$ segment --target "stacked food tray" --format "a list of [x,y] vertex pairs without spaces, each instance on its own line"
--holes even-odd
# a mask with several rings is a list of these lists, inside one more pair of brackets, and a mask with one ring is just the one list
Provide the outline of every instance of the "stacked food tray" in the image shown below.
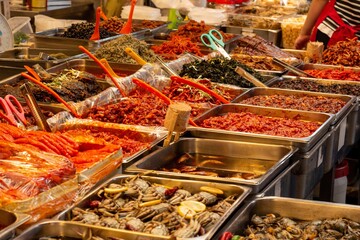
[[[81,201],[73,207],[57,215],[55,219],[60,220],[81,222],[84,224],[91,224],[87,219],[83,219],[82,214],[96,214],[92,211],[101,205],[88,204],[92,202],[101,202],[114,195],[110,193],[103,195],[104,190],[107,192],[113,188],[115,191],[125,186],[130,191],[134,191],[133,196],[140,194],[140,204],[140,208],[135,206],[129,209],[130,212],[135,210],[133,216],[138,217],[137,223],[129,222],[126,224],[132,226],[133,233],[136,234],[144,229],[142,222],[145,222],[145,230],[147,225],[151,223],[152,218],[162,213],[168,214],[176,222],[170,223],[166,221],[167,216],[162,216],[159,221],[164,223],[158,225],[160,229],[164,226],[169,229],[158,235],[170,236],[168,232],[170,229],[176,236],[188,239],[210,239],[236,208],[240,206],[251,190],[245,187],[221,183],[214,183],[206,181],[174,179],[155,177],[150,176],[120,175],[109,180],[90,193]],[[196,199],[211,207],[206,207],[204,214],[211,214],[212,210],[215,206],[224,208],[218,212],[219,216],[216,221],[210,222],[191,219],[185,216],[185,221],[178,225],[177,224],[173,214],[182,214],[178,204],[186,199]],[[145,200],[148,196],[141,197],[141,193],[145,193],[147,188],[166,188],[165,194],[170,194],[169,199],[161,203],[159,202],[149,207],[142,207],[148,205]],[[203,187],[208,188],[214,188],[223,192],[218,195],[202,191]],[[117,193],[119,202],[123,199],[128,199],[131,193],[126,191],[122,194]],[[199,234],[195,233],[202,223],[205,231]],[[170,190],[179,188],[184,191],[171,194]],[[158,195],[151,195],[152,199],[160,199],[162,194]],[[112,218],[104,216],[98,220]],[[188,194],[193,195],[193,198],[189,198]],[[134,218],[122,219],[128,221]],[[148,236],[156,237],[153,233]],[[112,226],[104,222],[107,227]],[[182,194],[186,193],[187,198]],[[155,229],[157,225],[153,223]],[[99,214],[100,218],[103,215]]]
[[[273,105],[265,100],[267,98],[281,96],[285,97],[278,100],[279,108],[290,108],[309,111],[314,111],[318,105],[318,113],[319,112],[323,112],[323,104],[319,105],[325,98],[333,101],[334,108],[328,106],[328,111],[333,111],[338,100],[346,104],[336,112],[327,112],[335,115],[331,127],[332,134],[328,142],[328,152],[324,157],[324,173],[328,172],[335,165],[335,161],[338,151],[332,152],[334,148],[332,144],[336,144],[338,146],[334,140],[339,138],[344,139],[343,141],[349,137],[351,133],[351,129],[350,125],[353,121],[351,114],[353,110],[356,99],[355,97],[346,95],[330,94],[316,92],[311,92],[290,90],[267,88],[252,88],[231,102],[238,103],[247,104],[248,101],[255,97],[263,98],[264,103],[260,101],[253,103],[256,105],[274,107],[278,107]],[[286,105],[286,96],[297,98],[304,97],[318,99],[318,104],[317,104],[315,100],[311,106],[305,103],[301,106]],[[337,148],[342,149],[342,145]],[[276,104],[276,100],[274,100],[274,104]],[[344,129],[348,129],[346,133]]]
[[[252,188],[252,194],[258,193],[266,187],[274,178],[288,167],[291,156],[298,150],[295,148],[277,145],[240,142],[210,139],[186,138],[182,138],[177,142],[166,148],[160,149],[143,158],[126,169],[125,171],[131,173],[141,173],[150,171],[152,175],[171,178],[194,179],[233,184],[239,184]],[[271,152],[271,157],[267,154]]]
[[0,238],[6,240],[13,238],[15,235],[15,230],[24,223],[28,220],[29,220],[30,216],[25,214],[15,213],[10,212],[5,210],[0,210]]
[[[324,79],[304,78],[300,78],[289,76],[285,76],[280,80],[276,80],[270,84],[272,87],[293,89],[300,90],[315,91],[319,92],[319,91],[327,93],[344,94],[355,96],[358,96],[358,89],[360,86],[358,82],[352,81],[344,81]],[[336,159],[335,161],[341,159],[348,152],[350,147],[357,141],[359,134],[358,129],[358,101],[355,101],[351,109],[345,122],[338,122],[333,128],[336,134],[334,136],[335,138],[333,147],[331,147],[335,152],[333,153]],[[347,128],[346,122],[348,122],[348,126]]]
[[2,65],[21,68],[25,65],[31,66],[36,64],[40,64],[44,68],[48,68],[58,64],[62,62],[68,61],[72,59],[78,59],[86,56],[78,49],[57,49],[35,48],[13,48],[15,49],[8,50],[0,53],[0,65]]
[[[227,224],[223,225],[223,228],[215,235],[214,239],[219,239],[227,232],[236,235],[248,236],[249,232],[245,229],[250,229],[253,234],[262,238],[267,232],[252,231],[256,225],[264,226],[266,229],[277,224],[281,228],[267,234],[278,239],[283,239],[287,238],[283,234],[288,234],[287,237],[297,237],[301,238],[306,233],[316,237],[320,236],[327,237],[325,236],[334,237],[330,234],[337,234],[338,239],[346,235],[357,240],[359,230],[358,226],[360,221],[359,214],[360,208],[357,206],[305,200],[276,197],[266,197],[256,199],[240,209]],[[315,229],[316,233],[310,230]],[[268,221],[268,225],[263,223]],[[342,226],[340,229],[336,226]]]

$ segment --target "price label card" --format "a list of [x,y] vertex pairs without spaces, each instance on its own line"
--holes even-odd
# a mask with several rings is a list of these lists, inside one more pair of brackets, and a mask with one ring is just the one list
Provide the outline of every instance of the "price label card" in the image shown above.
[[347,123],[346,119],[341,123],[340,128],[339,138],[338,147],[338,151],[343,147],[345,143],[345,139],[346,129]]
[[275,185],[275,194],[274,192],[275,196],[276,196],[280,197],[281,195],[281,184],[282,186],[281,181],[280,179]]
[[322,145],[319,149],[317,163],[317,167],[318,167],[323,163],[324,157],[323,151],[323,147]]

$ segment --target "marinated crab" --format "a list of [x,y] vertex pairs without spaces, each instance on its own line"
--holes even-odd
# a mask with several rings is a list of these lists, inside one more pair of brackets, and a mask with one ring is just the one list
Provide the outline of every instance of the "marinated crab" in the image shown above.
[[[225,199],[217,196],[223,196],[223,191],[220,189],[212,188],[208,186],[201,186],[200,191],[192,193],[185,189],[180,189],[176,186],[166,186],[149,182],[139,176],[134,176],[116,183],[112,183],[104,187],[95,194],[89,203],[89,208],[85,209],[75,208],[71,210],[73,216],[71,220],[94,225],[119,229],[123,229],[163,236],[186,237],[197,237],[202,235],[211,230],[234,202],[236,197],[230,196]],[[187,214],[188,210],[192,210],[191,214]]]

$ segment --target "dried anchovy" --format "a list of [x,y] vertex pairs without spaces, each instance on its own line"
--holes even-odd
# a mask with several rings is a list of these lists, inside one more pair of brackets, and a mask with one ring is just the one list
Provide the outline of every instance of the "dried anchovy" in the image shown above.
[[303,80],[299,79],[295,80],[288,79],[281,81],[275,83],[272,87],[279,88],[310,91],[317,92],[331,93],[340,94],[359,96],[360,96],[360,85],[356,84],[332,84],[330,85],[326,84],[326,85],[315,81]]
[[[95,28],[95,24],[93,23],[89,23],[85,22],[85,23],[72,24],[64,33],[64,34],[59,36],[69,38],[84,39],[90,39],[93,33]],[[100,39],[102,39],[110,37],[116,35],[113,33],[111,33],[100,27],[99,31],[100,35]]]
[[143,41],[137,39],[130,35],[125,35],[113,40],[108,42],[101,46],[95,53],[96,57],[100,58],[104,58],[110,61],[121,63],[136,64],[136,61],[131,58],[125,51],[125,48],[129,47],[133,49],[135,53],[136,53],[146,61],[149,62],[155,62],[156,56],[154,52],[148,48],[147,44]]
[[239,75],[235,72],[235,68],[239,66],[241,67],[261,81],[264,82],[265,80],[259,73],[252,69],[240,63],[235,60],[229,60],[222,58],[215,58],[207,61],[197,61],[184,65],[182,70],[179,76],[186,76],[192,78],[198,79],[207,78],[211,80],[212,82],[216,82],[235,85],[241,87],[250,88],[255,86]]

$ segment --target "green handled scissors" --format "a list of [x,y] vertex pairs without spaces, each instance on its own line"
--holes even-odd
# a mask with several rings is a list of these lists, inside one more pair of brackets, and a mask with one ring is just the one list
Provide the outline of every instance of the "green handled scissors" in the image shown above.
[[220,52],[225,58],[229,59],[231,58],[224,48],[223,48],[225,45],[223,41],[223,37],[219,31],[215,29],[211,29],[208,33],[209,34],[202,34],[200,38],[201,38],[202,43],[206,46],[214,50],[216,50]]

